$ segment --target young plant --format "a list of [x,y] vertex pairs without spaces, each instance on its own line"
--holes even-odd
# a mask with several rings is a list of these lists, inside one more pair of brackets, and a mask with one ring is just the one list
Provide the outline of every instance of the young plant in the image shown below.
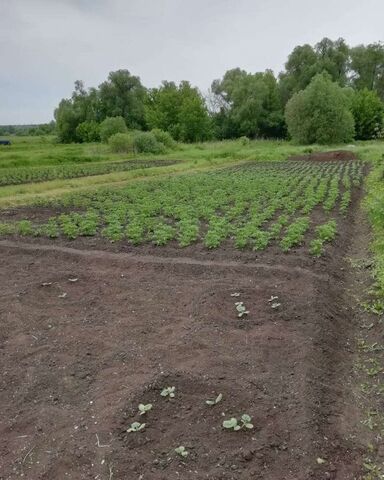
[[214,399],[212,400],[206,400],[206,404],[210,406],[212,406],[216,405],[221,402],[221,401],[223,397],[221,393]]
[[243,302],[236,302],[235,304],[237,312],[238,312],[238,317],[240,318],[245,315],[248,315],[249,313],[249,311],[247,311],[245,306],[244,306]]
[[324,251],[323,245],[323,241],[320,239],[313,239],[310,243],[310,254],[316,256],[316,257],[320,257]]
[[138,408],[141,416],[145,414],[152,409],[152,404],[139,404]]
[[174,398],[175,396],[175,387],[173,386],[169,387],[165,387],[161,392],[160,395],[164,397]]
[[252,423],[251,422],[252,418],[247,414],[243,414],[240,419],[241,420],[237,420],[237,418],[233,417],[231,419],[223,421],[223,428],[231,430],[238,431],[242,429],[253,429],[254,427]]
[[137,432],[138,432],[144,429],[146,425],[145,423],[135,422],[133,422],[130,427],[127,431],[128,433]]
[[189,454],[189,453],[184,446],[180,446],[176,448],[175,447],[175,452],[180,456],[184,458],[188,456]]

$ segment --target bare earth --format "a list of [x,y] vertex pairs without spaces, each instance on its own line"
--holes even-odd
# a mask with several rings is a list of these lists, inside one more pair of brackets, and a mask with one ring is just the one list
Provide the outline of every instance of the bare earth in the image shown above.
[[[11,239],[0,241],[0,357],[1,373],[0,396],[0,479],[96,479],[105,480],[242,479],[288,480],[329,479],[352,480],[360,473],[362,448],[358,435],[359,417],[353,399],[352,370],[355,354],[354,339],[357,323],[350,290],[352,272],[346,259],[356,240],[365,233],[353,213],[346,220],[338,219],[340,235],[322,260],[310,259],[305,245],[286,255],[273,247],[261,254],[235,251],[230,245],[211,253],[198,246],[180,250],[173,246],[132,248],[109,246],[100,240],[66,242]],[[232,432],[222,429],[222,420],[245,413],[252,415],[253,430]],[[164,399],[159,392],[166,386],[176,386],[175,400]],[[234,303],[242,300],[250,314],[238,319]],[[134,420],[147,423],[140,433],[125,432]],[[138,416],[138,403],[153,403],[153,409],[144,416]],[[222,392],[223,401],[212,408],[204,403]],[[190,453],[184,460],[173,450],[182,444]],[[277,295],[280,306],[273,310],[269,298]],[[359,199],[355,197],[351,211],[357,210]]]

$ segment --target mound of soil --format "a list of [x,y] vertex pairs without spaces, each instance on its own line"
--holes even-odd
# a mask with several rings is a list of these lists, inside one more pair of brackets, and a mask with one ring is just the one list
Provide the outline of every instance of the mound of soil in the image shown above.
[[297,155],[289,157],[289,160],[300,161],[344,161],[357,160],[358,158],[355,153],[350,151],[344,150],[334,150],[336,151],[320,152],[315,152],[304,155]]

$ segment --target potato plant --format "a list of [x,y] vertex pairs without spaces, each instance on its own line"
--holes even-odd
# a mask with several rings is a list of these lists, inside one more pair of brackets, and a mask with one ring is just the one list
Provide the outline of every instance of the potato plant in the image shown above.
[[278,162],[251,163],[241,166],[217,170],[207,173],[173,176],[168,178],[132,183],[123,187],[112,189],[102,188],[92,191],[64,196],[57,200],[46,201],[41,204],[67,211],[51,217],[43,223],[26,218],[18,222],[3,222],[0,226],[0,235],[34,235],[56,238],[60,237],[72,239],[83,236],[101,236],[112,242],[119,242],[133,245],[150,244],[164,246],[170,243],[185,248],[199,241],[208,249],[220,248],[224,243],[233,245],[239,249],[247,249],[260,252],[276,244],[285,252],[303,243],[308,235],[313,238],[310,247],[311,253],[318,255],[323,252],[324,243],[332,241],[322,237],[322,233],[317,232],[313,212],[321,208],[331,220],[338,212],[347,215],[354,189],[361,184],[363,173],[363,163],[359,161],[339,162],[282,161]]

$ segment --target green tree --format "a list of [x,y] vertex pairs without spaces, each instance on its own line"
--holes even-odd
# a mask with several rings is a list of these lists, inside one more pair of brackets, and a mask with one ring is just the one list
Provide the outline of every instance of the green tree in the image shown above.
[[366,88],[355,92],[352,98],[352,103],[351,107],[355,123],[356,138],[360,140],[366,140],[379,137],[380,136],[383,128],[383,118],[384,108],[383,104],[375,91],[371,91]]
[[366,46],[360,45],[351,49],[351,59],[352,81],[353,84],[356,89],[361,89],[376,90],[380,98],[384,100],[384,43],[374,43]]
[[107,117],[100,125],[100,137],[103,143],[107,143],[110,137],[115,134],[120,133],[126,133],[128,130],[124,118],[120,116],[115,117]]
[[349,58],[350,49],[342,38],[333,41],[328,38],[324,38],[313,47],[307,44],[295,47],[289,56],[285,66],[285,71],[279,75],[279,83],[282,101],[285,104],[293,94],[307,87],[311,81],[313,77],[319,73],[326,72],[330,75],[331,79],[343,86],[347,85]]
[[211,135],[211,121],[203,98],[197,88],[192,87],[189,83],[184,81],[177,86],[174,82],[164,82],[160,88],[152,89],[149,93],[146,108],[146,118],[148,126],[152,129],[157,128],[169,132],[174,139],[189,142],[199,141],[208,139]]
[[272,72],[268,70],[262,73],[251,74],[237,68],[226,72],[222,80],[215,80],[212,85],[212,91],[220,98],[219,105],[221,104],[219,111],[214,117],[221,132],[220,137],[236,137],[244,135],[250,137],[274,137],[283,135],[284,127],[284,120],[277,82]]
[[97,122],[93,121],[84,121],[77,126],[76,130],[76,134],[80,141],[85,142],[96,142],[100,141],[100,126]]
[[353,140],[354,130],[354,121],[353,116],[350,110],[350,102],[349,97],[345,90],[336,83],[332,81],[329,75],[324,73],[316,75],[306,89],[294,94],[286,105],[285,114],[289,134],[295,142],[303,144],[310,144],[314,143],[325,144],[330,144],[347,142]]
[[63,143],[68,143],[75,142],[79,140],[76,129],[79,124],[81,120],[79,117],[78,112],[74,109],[72,100],[68,99],[63,99],[57,108],[54,113],[56,124],[56,129],[59,141]]
[[118,70],[109,74],[108,79],[99,86],[98,94],[100,115],[102,119],[109,117],[116,117],[120,116],[124,118],[126,125],[131,129],[140,129],[145,128],[145,114],[144,107],[146,96],[146,90],[142,85],[139,77],[131,75],[128,70]]
[[55,111],[54,115],[56,120],[56,129],[59,141],[66,143],[83,141],[76,128],[82,123],[95,121],[99,118],[98,109],[98,94],[96,89],[91,89],[87,92],[82,81],[78,80],[75,83],[75,87],[70,99],[63,99]]

